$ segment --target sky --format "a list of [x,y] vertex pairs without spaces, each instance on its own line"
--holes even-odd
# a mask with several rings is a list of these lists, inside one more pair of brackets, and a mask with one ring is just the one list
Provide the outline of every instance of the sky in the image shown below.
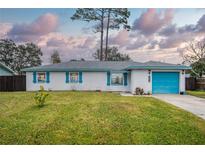
[[[111,30],[109,37],[109,46],[118,46],[119,52],[128,54],[132,60],[142,62],[151,60],[172,63],[178,64],[183,62],[183,56],[186,52],[186,46],[189,41],[205,39],[205,9],[149,9],[133,8],[129,10],[131,14],[128,20],[129,25],[131,26],[131,30],[127,31],[122,28],[118,30]],[[73,21],[69,18],[75,13],[76,9],[63,8],[53,9],[0,9],[0,38],[8,38],[13,40],[18,44],[32,42],[38,45],[41,49],[43,53],[43,64],[50,64],[50,57],[54,50],[57,50],[60,54],[62,61],[68,61],[71,59],[79,59],[83,58],[86,60],[94,60],[93,56],[92,56],[95,51],[100,48],[100,33],[94,33],[92,27],[97,24],[93,22],[88,23],[83,21]]]

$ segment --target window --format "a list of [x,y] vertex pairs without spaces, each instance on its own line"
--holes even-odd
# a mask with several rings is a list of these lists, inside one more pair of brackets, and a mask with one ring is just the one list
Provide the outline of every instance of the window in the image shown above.
[[114,73],[113,75],[112,73],[111,80],[111,84],[114,85],[123,85],[123,74],[121,73]]
[[73,83],[71,82],[75,83],[79,81],[78,74],[79,76],[78,72],[70,72],[70,82]]
[[46,82],[46,73],[44,72],[39,72],[37,77],[38,81],[38,82],[42,83]]

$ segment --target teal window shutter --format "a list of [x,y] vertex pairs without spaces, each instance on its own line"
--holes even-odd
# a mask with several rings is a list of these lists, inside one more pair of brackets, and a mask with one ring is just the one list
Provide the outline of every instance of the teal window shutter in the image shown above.
[[49,83],[50,81],[50,72],[46,72],[46,83]]
[[36,83],[37,79],[36,81],[36,72],[33,72],[33,83]]
[[79,72],[79,83],[82,83],[83,82],[82,77],[82,72]]
[[127,86],[128,84],[128,80],[127,82],[128,78],[128,73],[126,72],[127,73],[123,73],[124,79],[124,86]]
[[110,83],[110,72],[107,72],[107,84],[109,87]]
[[66,83],[69,83],[69,72],[66,72]]

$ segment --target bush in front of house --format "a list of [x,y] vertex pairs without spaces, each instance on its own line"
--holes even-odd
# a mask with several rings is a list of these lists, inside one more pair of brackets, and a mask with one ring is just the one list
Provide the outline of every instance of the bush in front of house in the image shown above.
[[143,88],[137,87],[136,86],[135,93],[137,95],[143,95],[144,93],[144,92]]
[[36,103],[38,107],[43,107],[45,105],[46,99],[47,98],[49,94],[45,91],[43,86],[40,86],[40,90],[35,94],[34,98]]

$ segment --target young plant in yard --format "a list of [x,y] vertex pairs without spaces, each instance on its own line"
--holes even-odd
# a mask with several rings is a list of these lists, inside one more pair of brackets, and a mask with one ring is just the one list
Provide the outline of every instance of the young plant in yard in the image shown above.
[[38,107],[43,107],[45,104],[46,98],[47,98],[49,94],[45,91],[43,86],[40,86],[40,90],[35,94],[34,98],[36,103]]

